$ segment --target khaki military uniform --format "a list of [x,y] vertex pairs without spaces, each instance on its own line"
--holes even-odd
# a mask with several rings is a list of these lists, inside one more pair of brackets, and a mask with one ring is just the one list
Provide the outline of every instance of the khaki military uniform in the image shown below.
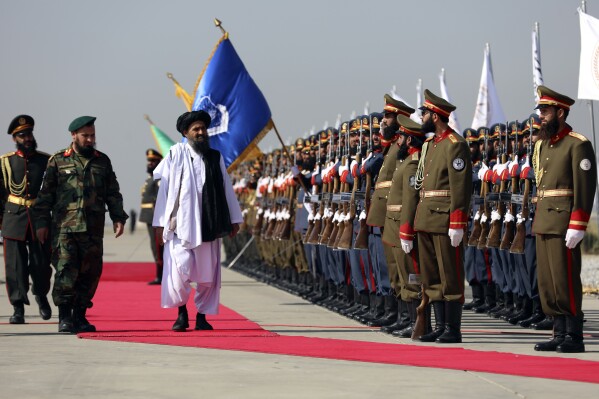
[[[156,238],[152,224],[155,204],[158,193],[160,181],[158,180],[154,180],[152,176],[147,178],[141,191],[141,209],[139,217],[139,221],[146,224],[149,237],[152,254],[157,267],[161,268],[163,263],[163,247],[160,240]],[[156,277],[161,278],[161,275]]]
[[447,229],[466,229],[472,189],[472,167],[469,148],[466,140],[450,128],[440,136],[427,139],[423,148],[422,171],[419,203],[416,211],[414,227],[418,234],[419,255],[423,287],[431,302],[436,301],[464,301],[464,241],[457,247],[452,247]]
[[413,241],[415,237],[413,226],[413,222],[419,198],[415,185],[420,152],[414,152],[405,159],[397,160],[387,203],[387,210],[384,231],[382,237],[384,243],[392,247],[392,251],[397,267],[401,283],[401,298],[405,301],[417,300],[420,288],[417,284],[409,284],[409,274],[419,275],[418,257],[417,244],[408,255],[402,250],[400,238]]
[[536,204],[536,212],[533,224],[533,231],[537,236],[536,244],[537,250],[538,280],[539,292],[543,310],[547,315],[554,316],[566,315],[582,320],[581,249],[579,245],[572,249],[566,248],[564,238],[568,229],[586,230],[592,209],[597,178],[597,173],[595,155],[591,144],[586,138],[567,127],[556,136],[548,140],[537,142],[533,162],[537,184],[537,196],[532,199]]

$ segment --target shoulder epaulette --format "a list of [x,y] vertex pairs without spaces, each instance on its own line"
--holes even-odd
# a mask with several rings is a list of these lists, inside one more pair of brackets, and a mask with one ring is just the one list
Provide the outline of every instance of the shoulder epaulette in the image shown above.
[[412,154],[412,160],[419,160],[420,153],[418,152],[416,152]]
[[458,140],[453,133],[452,133],[448,135],[448,139],[453,143],[457,143]]
[[424,141],[426,142],[429,142],[433,140],[434,136],[432,136],[428,138]]
[[9,157],[17,153],[14,151],[7,153],[0,156],[3,158]]
[[582,141],[588,141],[588,139],[584,136],[583,135],[572,131],[573,132],[569,132],[569,136],[571,136],[578,139]]

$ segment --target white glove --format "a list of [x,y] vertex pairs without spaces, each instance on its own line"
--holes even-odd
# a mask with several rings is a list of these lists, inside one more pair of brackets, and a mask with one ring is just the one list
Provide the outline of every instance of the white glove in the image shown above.
[[585,232],[581,230],[569,229],[568,228],[565,239],[566,245],[567,248],[572,249],[576,247],[582,240],[585,233]]
[[365,220],[367,216],[365,210],[362,210],[359,216],[359,220],[362,221],[360,220]]
[[[517,154],[514,158],[514,160],[509,162],[507,167],[510,174],[510,175],[515,174],[519,174],[519,168],[518,157]],[[513,168],[516,167],[515,171],[514,172]]]
[[464,229],[451,229],[451,227],[448,231],[448,235],[450,238],[452,247],[457,247],[461,242],[463,238],[464,233]]
[[412,240],[408,240],[400,239],[401,241],[401,246],[403,250],[406,254],[409,254],[413,248],[413,242]]
[[346,166],[348,165],[342,163],[339,167],[338,172],[341,177],[344,173],[345,172],[349,170],[349,166]]
[[507,161],[506,163],[499,163],[494,166],[493,170],[496,171],[497,175],[500,176],[501,176],[503,172],[507,169],[508,165]]
[[299,166],[294,165],[293,167],[292,165],[291,171],[294,177],[298,177],[296,176],[300,175],[300,171],[298,167]]
[[487,165],[483,163],[481,167],[478,172],[478,176],[479,180],[483,180],[485,174],[489,169]]
[[509,223],[515,220],[515,218],[511,213],[509,209],[508,209],[504,216],[504,223]]

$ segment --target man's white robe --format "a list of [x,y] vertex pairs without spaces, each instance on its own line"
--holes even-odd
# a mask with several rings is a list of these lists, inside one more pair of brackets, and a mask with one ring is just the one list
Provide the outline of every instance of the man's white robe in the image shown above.
[[[164,264],[161,291],[161,307],[166,308],[174,308],[186,304],[192,289],[191,282],[197,283],[194,301],[198,312],[206,314],[218,314],[221,281],[220,268],[220,239],[209,242],[202,242],[201,232],[202,190],[205,179],[205,166],[202,155],[194,151],[189,144],[179,143],[171,147],[169,154],[164,158],[154,171],[154,179],[160,179],[161,182],[155,206],[153,226],[163,227],[164,254],[163,259]],[[243,217],[221,155],[220,164],[226,198],[232,224],[242,223]],[[176,207],[177,196],[180,201]]]

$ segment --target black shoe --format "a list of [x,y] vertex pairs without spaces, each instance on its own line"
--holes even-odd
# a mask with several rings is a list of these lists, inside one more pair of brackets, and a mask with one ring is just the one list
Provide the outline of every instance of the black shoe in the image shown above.
[[96,332],[96,327],[90,323],[86,318],[86,308],[81,307],[77,307],[73,309],[73,313],[72,322],[73,326],[72,330],[76,333],[83,333]]
[[462,341],[461,327],[462,305],[458,302],[445,302],[445,329],[442,335],[437,338],[435,342],[440,343],[461,343]]
[[172,327],[172,330],[178,332],[184,332],[189,326],[188,315],[186,305],[183,305],[178,307],[178,316],[175,322]]
[[68,305],[58,305],[59,313],[58,332],[65,333],[73,333],[74,329],[72,317],[72,308]]
[[556,352],[563,353],[585,353],[585,346],[581,338],[576,338],[570,335],[567,335],[562,343],[555,348]]
[[526,319],[519,322],[518,325],[522,327],[527,328],[531,327],[533,324],[537,324],[545,319],[545,315],[542,313],[533,313],[530,317]]
[[22,304],[16,304],[18,305],[13,305],[14,309],[14,314],[10,317],[9,322],[11,324],[23,324],[25,323],[24,314],[24,305]]
[[551,330],[553,327],[554,321],[550,318],[548,317],[544,317],[546,318],[536,324],[532,324],[531,327],[535,330]]
[[403,338],[411,338],[413,331],[414,324],[410,324],[409,326],[403,329],[399,330],[393,331],[392,335],[396,337]]
[[155,278],[155,279],[147,283],[149,285],[161,285],[161,279],[159,278]]
[[431,332],[427,334],[423,335],[416,339],[422,342],[434,342],[443,334],[445,330],[443,329],[439,329]]
[[556,351],[557,348],[563,343],[565,338],[562,336],[556,336],[549,341],[541,343],[537,343],[534,348],[535,351]]
[[207,322],[205,314],[200,313],[198,312],[196,316],[196,319],[195,330],[213,330],[213,329],[212,325]]
[[35,299],[37,303],[38,303],[40,316],[41,316],[43,320],[48,320],[50,319],[52,315],[52,311],[49,303],[46,297],[47,296],[37,296],[36,294]]

